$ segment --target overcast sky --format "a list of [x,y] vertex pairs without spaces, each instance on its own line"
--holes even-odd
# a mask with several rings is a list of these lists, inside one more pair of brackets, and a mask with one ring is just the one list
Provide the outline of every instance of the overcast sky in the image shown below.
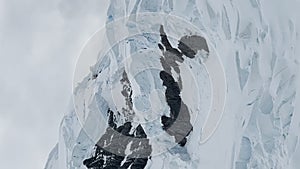
[[60,122],[64,114],[71,97],[72,81],[72,77],[77,57],[84,44],[93,33],[98,29],[103,26],[105,17],[106,7],[104,0],[11,0],[0,0],[0,163],[1,169],[42,169],[46,163],[48,154],[54,146],[58,140],[58,131]]

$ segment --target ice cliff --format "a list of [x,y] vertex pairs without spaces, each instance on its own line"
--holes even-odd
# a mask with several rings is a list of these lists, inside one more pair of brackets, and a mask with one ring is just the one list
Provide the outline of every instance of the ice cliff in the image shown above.
[[[74,97],[81,99],[72,101],[66,114],[61,123],[58,144],[50,153],[45,169],[76,169],[125,168],[178,169],[187,168],[212,169],[216,168],[229,169],[299,169],[300,147],[299,143],[300,129],[299,71],[300,43],[299,39],[300,23],[297,9],[300,5],[296,0],[285,2],[277,0],[273,1],[247,0],[243,1],[229,0],[224,1],[218,0],[111,0],[107,12],[107,24],[105,32],[110,48],[104,53],[99,53],[99,59],[91,67],[90,73],[74,88]],[[208,73],[203,65],[214,54],[218,55],[223,66],[226,82],[226,100],[222,118],[215,132],[205,143],[201,142],[202,128],[209,109],[212,96]],[[138,17],[142,13],[160,13],[164,16],[175,16],[193,25],[200,30],[203,36],[187,29],[175,20],[157,20],[152,23],[161,23],[147,27],[151,22]],[[126,32],[141,32],[115,43],[121,30],[109,24],[127,16],[120,24],[126,28]],[[143,32],[144,26],[155,33]],[[151,64],[151,69],[143,70]],[[154,136],[163,133],[158,139]],[[132,58],[127,60],[128,54]],[[101,113],[97,115],[94,110]]]

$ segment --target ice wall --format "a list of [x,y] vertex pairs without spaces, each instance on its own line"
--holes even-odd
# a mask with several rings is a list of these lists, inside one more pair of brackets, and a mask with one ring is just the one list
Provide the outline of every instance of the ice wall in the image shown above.
[[[107,23],[112,22],[118,18],[142,12],[161,12],[181,17],[197,26],[200,30],[204,32],[220,56],[225,72],[228,86],[225,111],[221,123],[211,139],[200,145],[200,132],[192,132],[185,148],[175,147],[168,152],[158,156],[153,156],[145,168],[225,168],[245,169],[249,168],[268,169],[272,168],[285,169],[297,169],[300,165],[299,161],[300,157],[299,138],[300,131],[299,98],[299,85],[298,81],[299,69],[299,16],[297,9],[300,5],[296,0],[285,2],[277,0],[271,1],[248,0],[244,1],[231,0],[226,1],[216,0],[212,1],[192,0],[112,0],[107,11]],[[85,168],[82,161],[93,154],[94,144],[82,129],[71,103],[70,110],[65,116],[61,125],[59,145],[50,153],[46,169],[58,168],[63,169],[74,169]],[[148,42],[147,38],[142,36],[130,45],[131,50],[136,50],[145,46]],[[115,56],[122,52],[121,46],[114,46]],[[93,85],[86,79],[81,84],[82,88]],[[107,30],[107,36],[113,38],[115,33],[111,30]],[[91,72],[90,77],[96,72]]]

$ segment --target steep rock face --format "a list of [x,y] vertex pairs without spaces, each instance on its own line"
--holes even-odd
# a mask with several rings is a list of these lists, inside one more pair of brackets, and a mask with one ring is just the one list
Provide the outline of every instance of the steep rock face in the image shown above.
[[[298,169],[300,153],[299,144],[300,116],[296,113],[299,108],[296,103],[299,102],[299,89],[297,89],[297,77],[299,48],[297,48],[299,31],[297,19],[290,9],[286,10],[286,4],[293,6],[293,2],[280,3],[276,1],[271,3],[256,1],[223,1],[165,0],[158,1],[142,0],[130,0],[122,1],[112,0],[107,12],[108,18],[108,23],[124,16],[141,12],[161,12],[179,16],[189,21],[206,34],[206,40],[192,35],[182,35],[180,39],[168,43],[169,28],[158,30],[159,37],[144,34],[128,40],[129,50],[136,51],[142,49],[159,47],[161,57],[159,71],[152,71],[151,76],[163,74],[162,78],[156,77],[151,84],[144,80],[141,74],[137,80],[140,84],[144,81],[143,90],[146,94],[151,85],[159,89],[165,89],[164,95],[169,96],[159,101],[164,103],[169,108],[160,114],[159,126],[150,130],[146,127],[142,127],[140,131],[152,131],[153,133],[146,134],[149,139],[152,134],[165,128],[164,132],[171,136],[177,135],[168,131],[168,127],[174,120],[183,103],[191,106],[181,93],[186,86],[185,76],[174,76],[185,72],[179,65],[189,62],[188,66],[194,67],[189,61],[197,59],[196,49],[211,53],[212,49],[200,43],[194,46],[188,42],[209,40],[212,45],[219,54],[224,67],[228,86],[226,107],[224,115],[219,127],[211,139],[204,144],[200,144],[201,123],[197,123],[192,127],[193,131],[181,135],[181,139],[174,140],[180,145],[170,148],[166,153],[153,155],[148,158],[126,158],[108,152],[97,144],[81,126],[73,106],[62,121],[59,144],[50,155],[45,169],[59,168],[66,169],[105,168],[105,164],[128,168],[134,165],[144,168],[214,168],[235,169],[257,168],[262,169],[277,168]],[[122,113],[130,114],[134,117],[131,107],[131,103],[138,103],[133,100],[143,100],[138,108],[147,110],[148,105],[143,99],[151,94],[136,97],[132,95],[128,81],[123,78],[122,89],[125,84],[123,95],[121,94],[125,107],[124,111],[111,111],[117,120],[111,120],[112,116],[108,115],[109,105],[102,101],[101,91],[96,97],[99,109],[102,109],[108,119],[103,124],[88,123],[93,128],[109,128],[123,133],[129,137],[139,136],[132,129],[140,128],[138,124],[129,123]],[[106,76],[107,72],[103,71],[111,63],[127,51],[120,45],[115,45],[112,50],[114,54],[105,61],[97,63],[90,76],[91,81],[86,80],[82,82],[80,87],[85,88],[93,83],[102,88],[106,82],[101,85],[95,83]],[[107,32],[107,37],[113,37],[117,34],[110,28]],[[131,133],[120,129],[125,125],[131,127]],[[129,24],[128,32],[135,29],[134,24]],[[285,9],[287,14],[282,13],[278,14],[278,9]],[[193,119],[193,112],[190,112],[190,124]],[[201,81],[205,81],[200,76],[196,76]],[[182,121],[189,126],[188,120]],[[201,108],[205,109],[205,105],[200,104]],[[150,62],[152,55],[148,54]],[[119,151],[124,152],[124,147]],[[123,69],[119,74],[123,75]],[[105,133],[111,136],[113,133]],[[149,146],[154,145],[150,141]],[[158,147],[152,147],[152,151]],[[175,105],[173,101],[180,104]],[[105,91],[105,87],[101,90]]]
[[[114,123],[114,113],[109,110],[108,112],[109,116],[109,120],[108,122],[109,126],[106,130],[105,134],[102,136],[96,145],[95,154],[91,158],[83,160],[83,164],[88,168],[95,169],[126,168],[130,167],[133,168],[143,168],[147,165],[148,158],[144,156],[150,156],[151,152],[151,147],[149,144],[149,140],[146,139],[133,141],[131,138],[147,138],[147,136],[143,129],[144,128],[140,125],[137,126],[133,134],[129,134],[132,128],[131,122],[127,122],[119,127]],[[128,145],[130,147],[131,153],[127,155],[125,152]],[[138,156],[141,151],[143,151],[143,158],[132,158]],[[118,155],[110,152],[110,151],[115,152],[119,152]],[[124,140],[123,136],[127,136]]]
[[[185,145],[187,141],[187,137],[192,130],[193,127],[190,121],[190,113],[188,108],[186,104],[182,100],[180,96],[181,91],[182,87],[182,78],[181,78],[179,66],[176,62],[177,61],[181,63],[184,62],[184,56],[191,58],[195,57],[196,53],[202,49],[208,50],[206,40],[202,37],[194,35],[182,37],[179,41],[178,47],[182,52],[177,49],[172,47],[164,30],[163,26],[160,27],[161,44],[158,45],[164,56],[160,58],[160,60],[164,69],[160,73],[160,77],[163,82],[163,84],[166,88],[165,95],[167,103],[170,108],[170,115],[168,116],[164,115],[160,118],[163,125],[163,129],[169,134],[175,137],[176,142],[181,146]],[[171,69],[174,69],[179,76],[176,82],[172,75]]]

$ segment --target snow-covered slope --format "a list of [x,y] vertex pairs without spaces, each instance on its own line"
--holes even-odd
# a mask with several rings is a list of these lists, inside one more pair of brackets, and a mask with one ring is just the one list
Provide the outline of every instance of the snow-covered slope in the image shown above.
[[[270,2],[262,2],[257,0],[237,1],[168,0],[111,0],[107,13],[107,24],[102,44],[88,75],[74,87],[74,102],[70,103],[69,110],[61,123],[59,143],[50,154],[45,169],[73,169],[114,167],[118,166],[125,168],[206,168],[204,169],[225,168],[245,169],[249,168],[266,169],[299,169],[300,148],[299,143],[300,130],[299,97],[298,77],[299,65],[299,15],[297,9],[300,5],[297,1],[282,2],[278,0]],[[220,123],[212,123],[218,128],[207,141],[203,142],[206,131],[207,119],[214,108],[221,114],[216,114],[212,121],[218,121],[218,117],[222,117]],[[216,72],[208,66],[210,61],[216,57],[223,67],[215,66],[216,70],[224,70],[226,84],[222,86],[222,81],[214,81]],[[222,89],[225,86],[226,98],[224,112],[222,105],[214,104],[214,98],[222,103]]]

